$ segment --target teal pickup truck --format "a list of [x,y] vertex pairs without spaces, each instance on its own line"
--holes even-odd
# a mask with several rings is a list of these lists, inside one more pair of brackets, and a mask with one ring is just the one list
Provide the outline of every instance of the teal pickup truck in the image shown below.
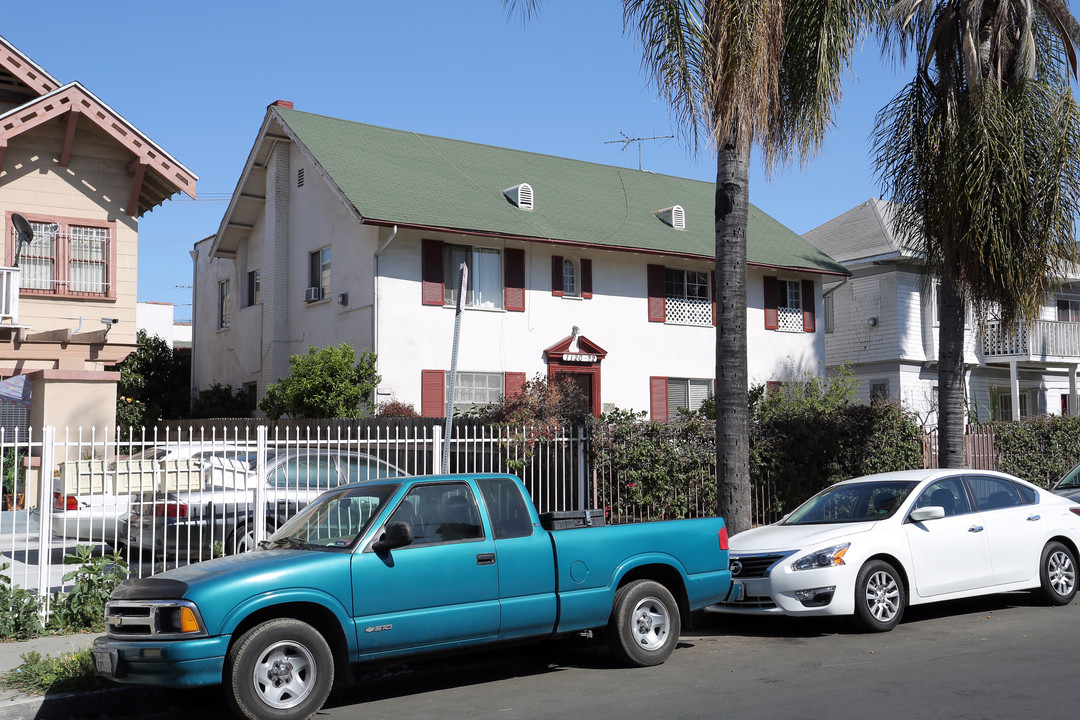
[[[143,579],[125,581],[112,595],[106,610],[107,634],[94,642],[93,655],[97,672],[120,682],[164,686],[225,685],[227,698],[237,714],[252,719],[300,720],[321,708],[336,678],[350,678],[353,663],[605,628],[613,652],[626,663],[642,667],[662,663],[671,653],[692,611],[723,600],[730,588],[727,530],[721,518],[605,526],[600,511],[538,516],[520,480],[510,475],[473,474],[384,479],[343,486],[324,494],[281,527],[257,551],[201,562]],[[576,522],[594,527],[547,530]]]

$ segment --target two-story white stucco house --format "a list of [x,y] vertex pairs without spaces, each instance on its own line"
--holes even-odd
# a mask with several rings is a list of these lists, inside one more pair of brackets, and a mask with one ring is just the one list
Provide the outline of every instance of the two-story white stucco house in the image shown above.
[[[846,362],[859,381],[862,399],[878,396],[899,400],[928,426],[936,426],[938,336],[937,281],[925,274],[923,261],[891,229],[889,202],[872,199],[806,233],[803,237],[844,265],[852,275],[827,282],[823,302],[827,365],[831,372]],[[1035,414],[1067,414],[1076,412],[1076,378],[1080,355],[1080,280],[1066,278],[1056,296],[1048,298],[1039,320],[1027,328],[1004,328],[995,319],[978,326],[970,313],[965,338],[966,397],[971,420],[1012,419]]]
[[[566,377],[580,385],[594,414],[609,406],[647,411],[663,420],[678,407],[696,407],[714,387],[713,228],[714,186],[709,183],[383,128],[301,112],[280,101],[270,106],[217,234],[195,245],[193,388],[204,389],[216,382],[247,389],[253,399],[289,371],[288,357],[307,349],[345,342],[377,352],[381,381],[377,399],[407,402],[427,417],[445,415],[454,329],[458,268],[465,262],[469,272],[461,323],[456,400],[459,407],[491,402],[516,391],[533,376]],[[749,226],[749,357],[752,383],[783,379],[795,372],[822,373],[825,347],[818,316],[822,300],[822,277],[843,277],[844,269],[812,245],[754,207]]]

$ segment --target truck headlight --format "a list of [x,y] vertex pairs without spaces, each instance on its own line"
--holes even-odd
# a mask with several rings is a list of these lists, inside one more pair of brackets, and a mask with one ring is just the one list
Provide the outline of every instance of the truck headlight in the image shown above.
[[800,558],[793,563],[791,568],[795,571],[841,566],[845,564],[843,558],[850,546],[850,543],[843,543],[815,551]]

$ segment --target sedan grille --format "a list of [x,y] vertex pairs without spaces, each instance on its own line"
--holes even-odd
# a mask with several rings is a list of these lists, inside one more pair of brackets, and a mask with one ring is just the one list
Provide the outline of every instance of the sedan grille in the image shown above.
[[771,569],[782,560],[791,555],[794,551],[782,553],[731,555],[729,565],[733,578],[742,579],[766,577]]

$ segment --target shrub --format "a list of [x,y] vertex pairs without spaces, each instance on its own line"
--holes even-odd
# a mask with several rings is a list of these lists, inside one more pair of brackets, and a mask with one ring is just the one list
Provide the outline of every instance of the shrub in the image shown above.
[[58,593],[54,596],[52,611],[49,622],[50,627],[67,632],[80,632],[85,631],[100,632],[104,630],[105,605],[111,593],[128,576],[128,564],[119,553],[94,555],[95,549],[91,546],[79,546],[74,554],[65,555],[64,564],[80,566],[62,577],[64,582],[75,580],[73,589],[65,595]]
[[412,404],[394,399],[378,404],[376,411],[376,416],[386,418],[415,418],[420,416]]
[[296,418],[355,418],[374,411],[373,393],[381,378],[375,370],[376,355],[364,349],[358,361],[354,348],[346,342],[336,347],[309,348],[307,354],[290,356],[290,374],[269,386],[259,406],[272,421],[285,416]]
[[56,657],[43,656],[35,650],[21,655],[22,663],[16,668],[0,677],[0,685],[7,689],[36,694],[79,692],[97,689],[109,685],[108,681],[95,675],[91,649],[85,649],[77,651],[64,653]]
[[994,439],[998,469],[1046,487],[1059,479],[1080,461],[1080,416],[1039,416],[1022,419],[1018,422],[998,422],[993,424]]
[[198,391],[197,397],[192,400],[190,414],[191,418],[235,418],[246,417],[250,415],[248,396],[243,388],[234,389],[230,386],[214,382],[210,388]]
[[41,616],[42,602],[36,593],[12,584],[11,580],[4,572],[11,566],[6,561],[0,568],[0,638],[23,640],[36,637],[42,633],[43,627]]

